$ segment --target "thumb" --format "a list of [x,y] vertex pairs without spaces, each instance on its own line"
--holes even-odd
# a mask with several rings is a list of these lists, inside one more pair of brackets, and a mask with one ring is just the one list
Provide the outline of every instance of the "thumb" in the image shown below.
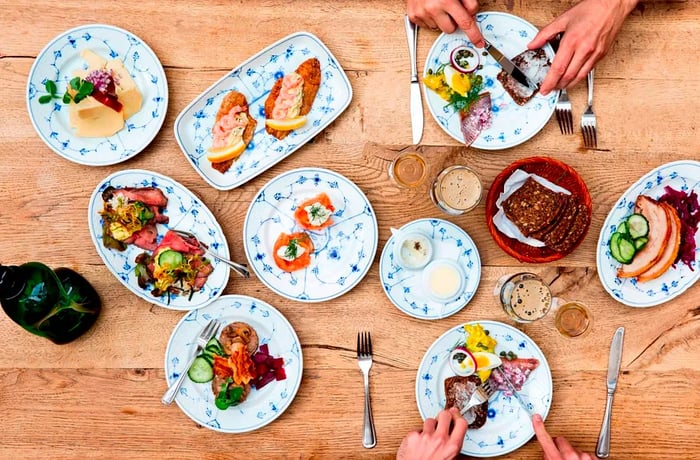
[[565,31],[565,25],[560,23],[556,20],[541,29],[527,46],[529,50],[541,48],[543,46],[551,39],[561,32]]

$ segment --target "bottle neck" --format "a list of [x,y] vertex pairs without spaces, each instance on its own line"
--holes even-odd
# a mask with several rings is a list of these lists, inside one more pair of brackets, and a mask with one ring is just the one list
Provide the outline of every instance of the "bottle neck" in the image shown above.
[[18,266],[4,266],[0,265],[0,299],[9,299],[14,297],[22,291],[24,283],[20,275],[20,271]]

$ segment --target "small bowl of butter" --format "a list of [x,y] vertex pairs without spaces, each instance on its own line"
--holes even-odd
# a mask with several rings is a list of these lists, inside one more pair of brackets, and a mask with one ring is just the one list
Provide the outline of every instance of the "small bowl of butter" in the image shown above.
[[433,256],[433,245],[431,239],[421,232],[403,232],[392,230],[396,239],[394,247],[394,260],[398,266],[406,269],[413,270],[421,269],[429,263]]
[[463,293],[465,285],[465,276],[464,271],[458,263],[449,259],[436,259],[428,264],[423,271],[422,276],[423,287],[427,296],[436,302],[445,303],[451,302],[460,297]]

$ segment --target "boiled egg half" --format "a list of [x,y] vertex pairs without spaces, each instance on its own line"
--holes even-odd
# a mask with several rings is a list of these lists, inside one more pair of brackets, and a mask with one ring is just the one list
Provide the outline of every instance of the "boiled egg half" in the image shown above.
[[443,71],[446,84],[455,92],[466,98],[466,96],[471,88],[471,82],[468,75],[455,70],[451,65],[445,66]]

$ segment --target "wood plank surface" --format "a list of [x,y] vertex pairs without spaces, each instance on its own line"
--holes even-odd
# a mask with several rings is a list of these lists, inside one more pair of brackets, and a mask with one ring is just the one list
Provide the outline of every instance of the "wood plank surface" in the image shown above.
[[[404,434],[422,425],[415,398],[416,371],[427,349],[446,330],[465,321],[493,319],[511,324],[492,292],[501,276],[525,270],[538,273],[551,284],[554,296],[582,301],[590,307],[594,319],[591,333],[580,339],[561,338],[549,317],[531,325],[516,325],[541,347],[553,372],[554,396],[546,425],[552,434],[563,435],[582,450],[594,452],[605,403],[605,379],[610,339],[617,326],[626,326],[621,375],[613,412],[611,459],[700,459],[700,359],[700,284],[672,301],[654,308],[634,309],[617,302],[603,289],[596,270],[595,250],[603,222],[615,202],[631,183],[662,163],[683,159],[700,159],[700,77],[700,3],[687,1],[645,1],[630,15],[609,55],[596,68],[595,108],[600,128],[598,150],[584,150],[578,128],[574,136],[561,136],[554,118],[531,140],[510,150],[490,152],[465,148],[444,133],[425,107],[425,129],[419,150],[427,158],[432,177],[447,164],[466,164],[478,171],[487,192],[495,177],[514,160],[537,155],[552,156],[575,168],[584,179],[593,199],[592,223],[582,246],[560,261],[538,265],[521,264],[498,247],[487,230],[484,204],[459,218],[443,215],[432,205],[426,185],[417,190],[398,189],[387,177],[387,166],[398,153],[411,148],[408,57],[403,23],[404,1],[358,0],[283,2],[274,0],[71,2],[1,0],[0,15],[0,264],[17,264],[32,260],[76,269],[94,285],[103,300],[103,311],[96,325],[80,339],[60,347],[24,331],[4,314],[0,315],[0,459],[175,458],[393,458]],[[223,434],[198,426],[175,406],[164,407],[159,400],[165,390],[164,355],[168,339],[183,313],[154,306],[129,293],[104,265],[91,241],[85,215],[90,195],[102,178],[122,169],[150,169],[166,175],[185,185],[211,209],[224,230],[234,259],[244,260],[242,229],[246,211],[260,187],[279,174],[304,165],[332,168],[357,183],[372,203],[379,225],[379,250],[365,279],[347,295],[319,304],[303,304],[279,297],[257,279],[231,277],[224,293],[250,295],[272,304],[288,318],[300,338],[304,357],[303,383],[290,407],[274,422],[250,434]],[[229,192],[213,189],[194,171],[174,140],[173,127],[177,113],[225,73],[276,40],[301,29],[314,33],[328,46],[348,74],[355,96],[347,110],[306,146],[248,183]],[[28,74],[36,56],[51,39],[69,28],[88,23],[109,23],[138,34],[155,52],[164,66],[170,90],[167,117],[159,135],[142,153],[124,163],[103,167],[79,166],[53,153],[37,135],[27,114],[26,91]],[[379,279],[379,254],[394,228],[421,217],[442,217],[464,228],[476,243],[483,264],[479,289],[467,307],[447,319],[427,322],[406,316],[387,299]],[[375,356],[370,382],[378,445],[370,451],[361,446],[363,390],[355,352],[356,332],[365,329],[372,332]],[[483,1],[482,11],[508,11],[542,27],[575,1]],[[535,440],[500,458],[517,459],[543,458]],[[419,69],[438,33],[420,30],[418,48]],[[586,103],[584,83],[571,90],[576,125]]]

